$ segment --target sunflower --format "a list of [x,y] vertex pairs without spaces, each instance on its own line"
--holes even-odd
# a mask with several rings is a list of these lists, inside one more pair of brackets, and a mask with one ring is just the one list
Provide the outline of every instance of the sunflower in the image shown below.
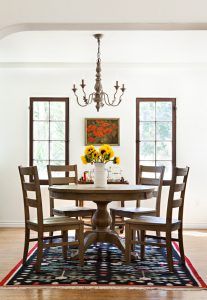
[[99,150],[100,155],[103,157],[108,154],[108,147],[107,149],[106,145],[104,145],[100,147]]
[[87,164],[88,162],[85,156],[81,156],[81,161],[82,159],[83,164]]
[[96,150],[92,152],[92,158],[96,163],[98,160],[100,155],[98,151],[97,152]]
[[113,162],[115,164],[120,164],[120,158],[118,157],[114,157]]
[[86,147],[84,152],[85,154],[86,155],[90,155],[94,150],[95,152],[95,147],[92,145],[90,145]]

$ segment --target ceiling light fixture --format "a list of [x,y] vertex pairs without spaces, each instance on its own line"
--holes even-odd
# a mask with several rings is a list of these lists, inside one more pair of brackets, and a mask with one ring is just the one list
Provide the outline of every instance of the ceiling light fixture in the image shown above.
[[[101,68],[100,47],[100,39],[104,36],[101,34],[94,34],[94,37],[97,39],[98,47],[97,57],[96,72],[95,87],[94,85],[95,92],[92,92],[87,99],[86,93],[84,89],[86,85],[84,81],[84,79],[82,79],[80,86],[82,88],[83,94],[82,103],[80,103],[78,96],[76,93],[78,89],[76,87],[74,83],[72,90],[74,92],[78,105],[84,107],[90,104],[94,101],[96,103],[96,107],[97,111],[106,104],[106,105],[111,106],[117,106],[121,103],[123,94],[124,94],[125,88],[123,83],[121,88],[119,85],[117,80],[115,85],[115,87],[114,85],[115,91],[114,96],[112,100],[110,100],[108,94],[103,91],[103,89],[101,81]],[[120,87],[121,93],[121,94],[118,99],[117,94]]]

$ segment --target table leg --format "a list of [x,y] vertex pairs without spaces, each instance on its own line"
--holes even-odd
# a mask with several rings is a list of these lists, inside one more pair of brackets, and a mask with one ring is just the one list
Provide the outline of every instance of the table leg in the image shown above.
[[107,210],[107,206],[110,201],[105,201],[101,202],[97,201],[98,202],[94,201],[97,205],[97,209],[92,218],[92,225],[93,223],[95,229],[91,232],[87,233],[84,239],[84,244],[85,252],[91,244],[97,244],[95,243],[100,242],[111,243],[115,245],[124,253],[125,249],[122,243],[120,238],[115,231],[114,231],[110,229],[111,219],[110,215]]

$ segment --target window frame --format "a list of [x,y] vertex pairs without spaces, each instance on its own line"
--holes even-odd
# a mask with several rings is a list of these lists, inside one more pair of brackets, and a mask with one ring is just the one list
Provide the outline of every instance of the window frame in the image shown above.
[[[33,167],[33,126],[34,122],[33,117],[33,106],[34,102],[64,102],[65,104],[65,164],[69,164],[69,98],[63,97],[30,97],[30,102],[29,111],[30,109],[29,116],[29,165]],[[40,177],[40,184],[43,185],[47,185],[49,184],[48,179],[41,179]],[[50,135],[48,140],[49,142],[50,140]]]
[[[172,104],[172,167],[176,167],[176,98],[143,98],[139,97],[137,98],[136,99],[136,183],[138,183],[138,177],[139,171],[138,173],[140,162],[139,156],[140,152],[139,148],[140,138],[140,125],[139,127],[140,121],[140,103],[143,102],[171,102]],[[163,185],[169,186],[171,182],[171,180],[166,179],[168,180],[163,180]]]

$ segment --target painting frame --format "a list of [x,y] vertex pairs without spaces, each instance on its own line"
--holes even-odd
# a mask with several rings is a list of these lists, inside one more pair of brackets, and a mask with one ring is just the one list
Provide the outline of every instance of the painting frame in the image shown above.
[[[120,146],[120,118],[85,118],[85,145],[91,145],[100,146],[104,144],[109,144],[113,146]],[[100,136],[95,136],[99,133]]]

